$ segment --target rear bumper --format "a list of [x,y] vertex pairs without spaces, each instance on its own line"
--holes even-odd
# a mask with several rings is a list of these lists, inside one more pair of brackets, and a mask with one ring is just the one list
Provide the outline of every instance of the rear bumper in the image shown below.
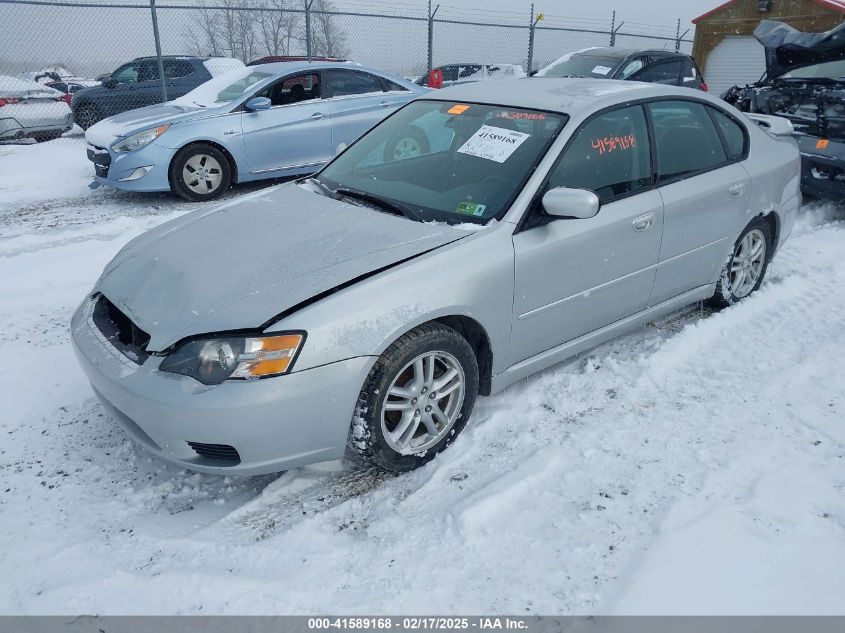
[[[250,475],[281,471],[343,456],[350,425],[361,386],[375,359],[370,357],[358,357],[279,377],[252,381],[228,381],[216,386],[206,386],[188,377],[157,371],[162,358],[151,355],[140,365],[125,357],[103,337],[90,318],[92,301],[86,299],[73,316],[71,327],[73,346],[80,363],[105,409],[130,437],[150,452],[167,461],[192,470],[227,475]],[[206,450],[196,451],[190,443],[234,447],[240,461],[211,458]]]
[[804,194],[820,198],[841,201],[845,200],[845,143],[829,140],[825,148],[820,149],[815,146],[820,139],[812,136],[798,137],[799,146],[801,151],[801,189]]

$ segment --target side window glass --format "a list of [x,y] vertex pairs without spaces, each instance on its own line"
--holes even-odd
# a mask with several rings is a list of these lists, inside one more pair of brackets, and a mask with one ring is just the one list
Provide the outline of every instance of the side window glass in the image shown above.
[[380,79],[367,73],[342,70],[330,70],[328,73],[328,85],[332,97],[355,95],[377,92],[384,92]]
[[642,69],[644,64],[642,59],[638,58],[630,61],[625,66],[620,73],[619,79],[628,79],[632,75]]
[[649,140],[644,113],[640,106],[631,106],[609,112],[593,119],[581,128],[552,174],[549,181],[549,188],[560,187],[580,188],[594,191],[603,203],[617,196],[634,192],[650,185],[652,175]]
[[309,73],[286,78],[273,84],[265,89],[258,95],[270,98],[273,107],[286,105],[319,98],[319,75],[315,73]]
[[458,79],[458,75],[459,67],[455,66],[446,66],[441,69],[443,73],[443,81],[455,81]]
[[683,66],[682,74],[683,72],[682,80],[684,85],[694,84],[698,85],[698,73],[691,59],[684,59]]
[[159,71],[157,61],[153,60],[149,60],[141,63],[138,72],[138,82],[157,80],[159,79]]
[[386,91],[400,91],[409,92],[409,89],[402,86],[388,79],[383,79],[386,86]]
[[727,158],[725,151],[714,125],[703,104],[686,101],[659,101],[648,104],[653,123],[657,155],[657,169],[660,183],[690,174],[714,168],[726,162]]
[[179,60],[164,60],[164,67],[165,77],[169,79],[172,78],[178,78],[187,76],[193,73],[193,68],[190,63]]
[[632,75],[630,79],[638,81],[677,85],[680,79],[682,63],[680,59],[671,59],[667,60],[660,60],[638,72]]
[[746,140],[745,133],[740,124],[722,112],[712,107],[711,110],[724,138],[729,160],[737,160],[741,159],[745,152],[745,144]]
[[112,79],[118,83],[132,83],[138,81],[140,63],[134,62],[123,66],[113,73]]

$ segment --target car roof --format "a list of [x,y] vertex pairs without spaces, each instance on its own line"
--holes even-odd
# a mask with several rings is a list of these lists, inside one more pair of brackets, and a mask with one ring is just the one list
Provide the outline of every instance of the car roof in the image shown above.
[[476,82],[456,84],[417,98],[450,101],[483,103],[508,107],[535,109],[567,114],[572,117],[591,113],[606,107],[633,100],[667,96],[694,97],[710,101],[715,100],[703,92],[687,88],[641,82],[585,78],[561,78],[540,77],[503,80],[492,82]]
[[660,49],[642,49],[630,48],[608,47],[597,47],[576,52],[572,54],[573,57],[578,56],[593,56],[597,55],[616,58],[622,58],[637,54],[650,54],[666,56],[676,56],[689,57],[682,53],[670,50]]
[[390,75],[382,71],[362,66],[356,63],[347,61],[313,61],[309,62],[307,61],[295,61],[273,62],[262,64],[256,64],[248,67],[255,69],[261,68],[274,73],[284,73],[310,69],[338,69],[355,70],[367,72],[381,76],[389,77]]

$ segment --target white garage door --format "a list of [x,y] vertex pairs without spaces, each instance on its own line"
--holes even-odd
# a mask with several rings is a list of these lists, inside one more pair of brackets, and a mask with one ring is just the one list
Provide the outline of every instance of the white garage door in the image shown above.
[[735,84],[755,83],[765,71],[765,60],[763,47],[755,38],[750,37],[730,37],[723,40],[714,48],[707,59],[706,66],[703,70],[705,79],[712,93],[719,95]]

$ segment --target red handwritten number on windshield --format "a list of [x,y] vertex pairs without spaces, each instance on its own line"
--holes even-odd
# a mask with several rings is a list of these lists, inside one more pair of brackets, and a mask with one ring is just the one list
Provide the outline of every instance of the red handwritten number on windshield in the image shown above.
[[636,146],[636,141],[633,133],[623,136],[609,136],[602,138],[592,140],[592,148],[597,151],[600,155],[618,150],[626,150]]

